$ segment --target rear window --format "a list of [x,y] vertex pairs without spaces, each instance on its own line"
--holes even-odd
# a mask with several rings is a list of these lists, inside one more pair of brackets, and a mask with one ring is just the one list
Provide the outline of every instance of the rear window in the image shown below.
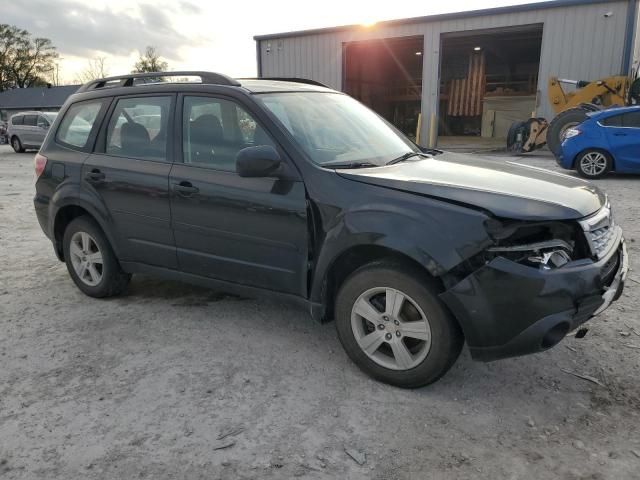
[[24,121],[24,117],[21,115],[16,116],[12,117],[11,121],[12,125],[23,125]]
[[71,147],[82,149],[86,147],[93,126],[103,104],[102,100],[84,102],[73,104],[67,111],[61,122],[57,132],[56,139],[59,142]]

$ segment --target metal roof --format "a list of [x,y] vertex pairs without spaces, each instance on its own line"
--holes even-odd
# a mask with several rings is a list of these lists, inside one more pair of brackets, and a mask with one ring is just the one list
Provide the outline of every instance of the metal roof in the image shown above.
[[77,91],[80,85],[68,85],[70,86],[49,87],[17,88],[0,92],[0,109],[26,109],[49,108],[57,108],[61,107],[69,96]]
[[257,35],[252,38],[257,41],[290,37],[330,33],[335,32],[369,28],[385,27],[403,24],[420,23],[494,15],[514,13],[553,8],[576,6],[582,6],[591,4],[620,2],[622,0],[552,0],[525,4],[476,10],[431,15],[401,19],[397,19],[377,22],[374,27],[366,27],[356,24],[332,27],[293,31],[270,34]]

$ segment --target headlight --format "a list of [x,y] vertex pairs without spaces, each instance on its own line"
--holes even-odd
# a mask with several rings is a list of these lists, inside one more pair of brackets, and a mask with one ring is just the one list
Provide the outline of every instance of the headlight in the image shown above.
[[544,269],[559,268],[571,261],[573,252],[573,246],[563,240],[558,239],[528,244],[489,248],[488,252],[498,253],[511,259],[519,263],[537,265]]
[[581,240],[584,236],[578,223],[569,222],[503,222],[494,219],[487,223],[487,231],[494,240],[494,245],[484,251],[483,256],[485,262],[491,261],[495,257],[499,256],[524,265],[536,268],[547,269],[559,268],[570,262],[579,258],[585,258],[585,242]]
[[563,140],[569,139],[579,135],[583,132],[577,128],[569,128],[564,132],[563,136]]

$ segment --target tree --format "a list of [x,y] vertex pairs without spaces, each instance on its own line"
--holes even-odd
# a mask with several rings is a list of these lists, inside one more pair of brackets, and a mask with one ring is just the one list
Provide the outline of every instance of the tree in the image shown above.
[[78,83],[86,83],[90,81],[98,79],[107,77],[109,74],[106,57],[97,57],[92,59],[88,60],[86,68],[83,70],[76,76],[75,81]]
[[46,84],[46,77],[50,75],[54,68],[54,61],[59,57],[50,39],[37,37],[33,38],[29,32],[14,26],[0,23],[0,91],[17,87],[22,88]]
[[152,46],[147,46],[144,54],[140,55],[138,60],[135,64],[132,73],[138,73],[153,72],[166,71],[168,68],[168,63],[160,57],[156,50],[156,48]]

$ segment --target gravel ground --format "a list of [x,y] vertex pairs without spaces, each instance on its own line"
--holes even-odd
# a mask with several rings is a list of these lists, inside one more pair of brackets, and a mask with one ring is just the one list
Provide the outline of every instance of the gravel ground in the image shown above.
[[[341,349],[332,324],[317,325],[305,313],[281,303],[238,298],[184,284],[135,276],[126,296],[108,300],[90,299],[76,289],[38,225],[32,206],[33,185],[32,154],[14,154],[7,146],[0,146],[0,475],[1,479],[259,478],[360,479],[517,478],[610,479],[637,478],[640,470],[640,381],[637,374],[640,363],[639,277],[632,268],[639,266],[638,177],[612,177],[599,183],[610,193],[617,221],[624,227],[631,257],[630,281],[621,300],[592,323],[590,333],[582,341],[570,337],[549,352],[486,364],[472,362],[466,349],[450,373],[431,387],[410,391],[379,384],[358,371]],[[553,160],[543,156],[516,160],[555,170]],[[568,374],[566,370],[593,378],[597,383]]]

